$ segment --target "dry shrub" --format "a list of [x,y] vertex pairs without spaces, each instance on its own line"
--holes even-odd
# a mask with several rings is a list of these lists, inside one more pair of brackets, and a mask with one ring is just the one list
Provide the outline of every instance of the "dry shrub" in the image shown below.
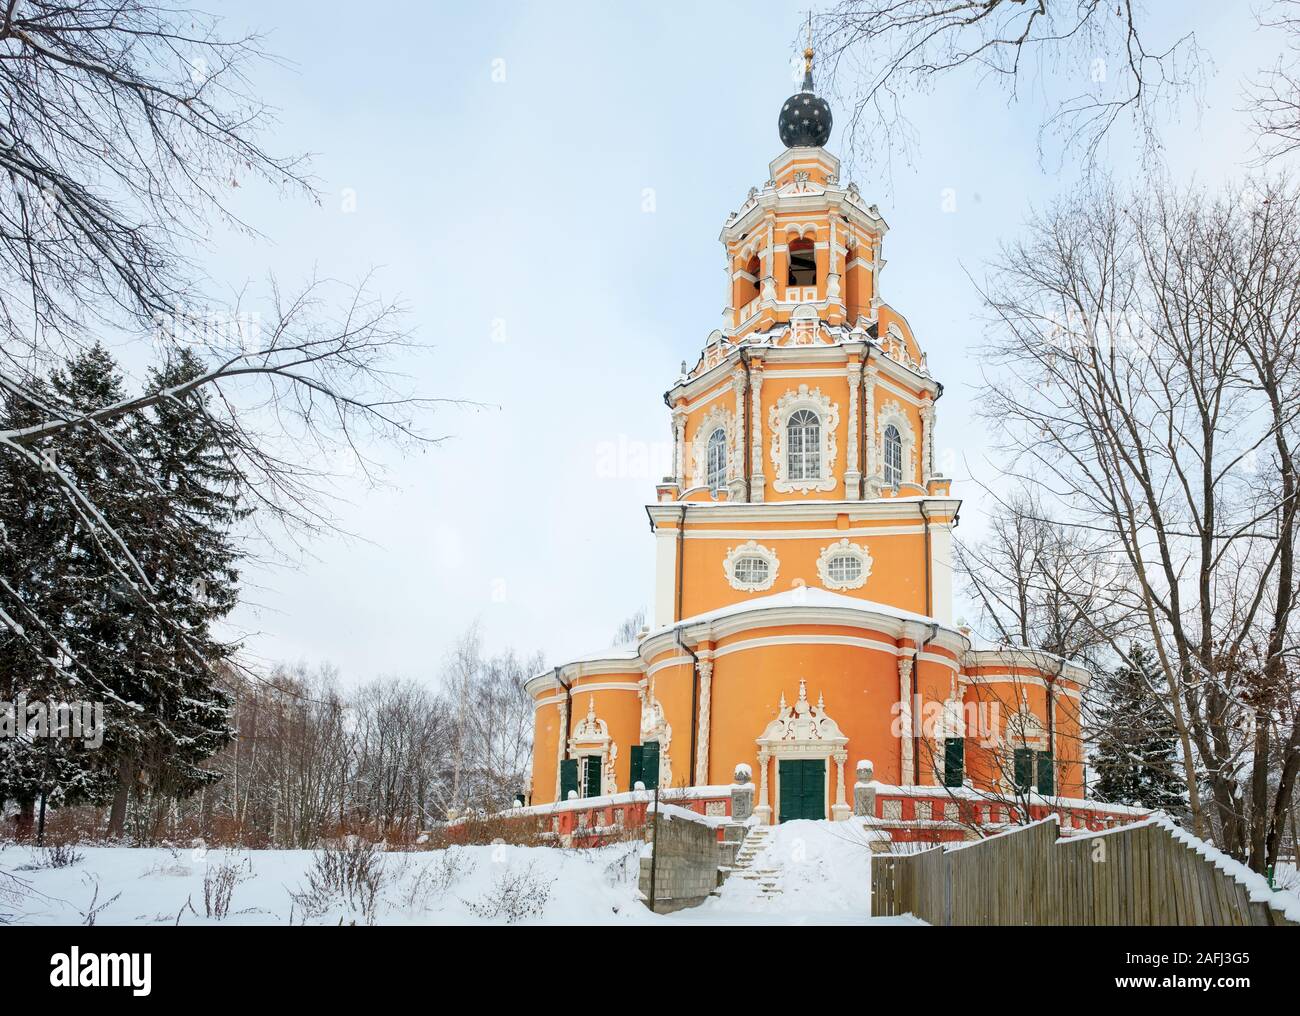
[[58,843],[46,846],[38,847],[33,850],[30,862],[17,868],[16,870],[29,870],[60,869],[74,866],[84,861],[84,854],[76,850],[71,844]]
[[468,816],[453,823],[441,824],[430,830],[421,846],[425,849],[442,849],[452,846],[487,845],[503,843],[514,846],[542,846],[553,845],[553,839],[549,834],[549,817],[544,815],[489,814]]
[[206,916],[210,918],[223,919],[229,914],[235,888],[252,877],[251,859],[241,863],[227,857],[220,862],[208,866],[204,874],[203,895]]
[[383,857],[378,847],[357,837],[349,837],[338,843],[331,843],[313,854],[313,867],[307,871],[307,883],[290,894],[295,909],[300,910],[305,920],[318,918],[337,905],[342,905],[346,910],[360,914],[368,925],[374,923],[376,907],[385,878]]
[[423,862],[409,857],[404,860],[397,877],[399,892],[398,903],[405,911],[413,913],[427,911],[435,903],[443,899],[457,881],[471,873],[474,867],[474,860],[462,848],[452,847],[445,850],[430,853],[427,860]]
[[520,867],[509,865],[494,878],[493,887],[477,901],[463,901],[472,914],[484,920],[503,918],[508,923],[513,923],[542,915],[550,896],[550,882],[548,878],[537,873],[533,863]]

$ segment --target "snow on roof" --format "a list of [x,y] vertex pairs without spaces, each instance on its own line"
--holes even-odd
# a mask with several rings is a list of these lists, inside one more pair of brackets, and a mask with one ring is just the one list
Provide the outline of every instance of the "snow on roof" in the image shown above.
[[798,607],[835,608],[880,613],[906,620],[927,624],[938,624],[946,630],[956,630],[929,616],[904,610],[885,604],[814,587],[800,587],[778,593],[743,601],[710,611],[691,616],[651,631],[650,637],[674,629],[759,610]]
[[[878,613],[922,624],[936,624],[945,630],[955,632],[955,628],[929,616],[899,609],[889,605],[814,587],[799,587],[779,593],[751,599],[699,614],[651,630],[646,638],[706,622],[755,611],[770,609],[785,609],[794,607],[835,608]],[[639,656],[639,642],[595,651],[569,658],[563,665],[612,660],[636,660]],[[555,668],[531,676],[528,680],[546,676]]]

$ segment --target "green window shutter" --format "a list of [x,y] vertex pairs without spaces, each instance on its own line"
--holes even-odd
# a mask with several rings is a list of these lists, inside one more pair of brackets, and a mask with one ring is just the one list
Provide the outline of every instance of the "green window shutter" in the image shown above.
[[641,763],[642,773],[641,778],[647,790],[653,790],[658,786],[659,772],[659,744],[655,740],[642,744]]
[[1014,782],[1016,790],[1023,793],[1028,790],[1033,780],[1034,754],[1033,749],[1017,748],[1014,752]]
[[642,754],[643,750],[641,745],[632,745],[630,748],[630,770],[629,775],[628,790],[632,790],[636,789],[636,783],[643,780],[642,771]]
[[946,738],[944,749],[944,787],[962,787],[964,778],[964,738]]
[[1054,760],[1050,752],[1037,752],[1037,784],[1039,793],[1045,796],[1055,796]]
[[577,793],[579,789],[578,759],[563,759],[560,764],[560,801],[568,801],[570,791]]
[[602,773],[601,757],[596,755],[585,756],[585,797],[597,797],[601,795]]

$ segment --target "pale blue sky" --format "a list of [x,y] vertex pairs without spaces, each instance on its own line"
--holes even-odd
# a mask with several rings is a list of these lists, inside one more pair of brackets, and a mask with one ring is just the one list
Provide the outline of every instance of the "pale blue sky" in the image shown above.
[[[324,541],[298,569],[253,570],[237,623],[258,633],[248,645],[262,660],[334,661],[350,682],[393,673],[432,679],[450,642],[476,618],[493,644],[543,650],[551,660],[608,644],[619,621],[651,598],[652,543],[644,511],[660,467],[641,467],[646,449],[663,456],[670,429],[661,394],[719,321],[725,286],[718,232],[779,151],[775,116],[791,87],[790,62],[801,18],[794,3],[420,3],[232,2],[221,4],[230,29],[260,28],[289,67],[262,67],[254,83],[282,115],[273,146],[311,152],[324,204],[279,200],[253,187],[235,205],[269,236],[263,244],[222,239],[211,272],[234,283],[274,270],[287,282],[313,272],[351,279],[378,265],[383,292],[405,299],[418,337],[433,348],[402,363],[423,393],[496,403],[500,410],[442,412],[429,425],[452,439],[410,459],[388,454],[390,486],[374,493],[349,484],[342,522],[365,539]],[[914,107],[919,149],[913,167],[896,163],[890,187],[879,165],[855,165],[852,176],[889,222],[882,294],[909,318],[946,393],[939,406],[939,449],[967,500],[958,537],[978,533],[981,500],[968,475],[990,473],[986,437],[971,414],[980,311],[968,277],[1030,210],[1075,184],[1073,174],[1040,169],[1034,127],[1041,109],[1033,89],[1018,107],[988,85],[953,79]],[[1204,111],[1185,105],[1166,136],[1168,169],[1176,179],[1210,183],[1243,170],[1247,143],[1240,84],[1281,42],[1259,34],[1245,4],[1166,4],[1165,36],[1191,28],[1215,56]],[[1121,181],[1142,167],[1119,145],[1106,156]],[[601,450],[621,446],[612,475]],[[356,212],[341,210],[346,189],[356,191]],[[955,191],[956,211],[943,211],[944,190]],[[642,211],[645,188],[654,189],[654,212]],[[494,61],[504,61],[505,82],[493,82]],[[840,152],[838,127],[828,147]]]

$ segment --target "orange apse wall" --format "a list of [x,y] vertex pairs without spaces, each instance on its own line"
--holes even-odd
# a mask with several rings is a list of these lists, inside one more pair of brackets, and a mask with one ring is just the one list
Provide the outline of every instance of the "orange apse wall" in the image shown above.
[[[730,783],[737,762],[749,763],[758,779],[756,738],[777,714],[782,694],[789,704],[797,699],[799,678],[807,678],[809,699],[815,702],[818,695],[824,696],[828,713],[834,717],[849,740],[850,761],[871,757],[881,780],[891,780],[899,765],[898,739],[891,735],[892,709],[898,697],[898,673],[895,655],[887,651],[848,645],[824,644],[769,645],[727,652],[729,647],[767,637],[841,636],[862,639],[866,631],[822,626],[775,629],[756,629],[719,641],[713,675],[713,706],[710,739],[709,783]],[[888,636],[876,636],[880,641],[893,642]]]
[[[776,551],[780,562],[776,582],[769,590],[751,592],[732,588],[725,575],[724,560],[728,551],[745,540],[736,537],[706,539],[691,535],[683,541],[683,616],[689,617],[736,603],[791,589],[801,580],[809,587],[820,587],[817,562],[823,548],[844,535],[831,525],[823,538],[777,539],[756,531],[753,538]],[[919,533],[884,537],[848,537],[851,541],[868,545],[873,561],[871,574],[861,588],[844,593],[918,613],[926,611],[924,584],[924,535]],[[691,528],[688,523],[688,533],[699,534],[701,530]]]
[[[579,678],[565,677],[571,688],[569,722],[563,736],[569,739],[587,714],[594,701],[594,715],[606,723],[611,741],[618,745],[619,753],[616,763],[618,789],[628,789],[630,758],[629,746],[639,743],[640,706],[636,691],[632,687],[613,689],[600,687],[613,683],[634,686],[642,677],[638,671],[624,674],[601,673]],[[561,687],[543,690],[536,696],[544,702],[535,708],[532,790],[533,801],[541,803],[554,801],[562,717],[559,702],[565,695]]]

